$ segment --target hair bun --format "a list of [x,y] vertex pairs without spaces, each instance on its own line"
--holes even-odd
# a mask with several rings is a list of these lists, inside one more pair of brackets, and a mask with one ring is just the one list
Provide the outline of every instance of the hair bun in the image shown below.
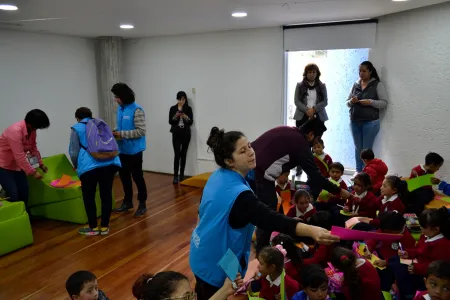
[[135,298],[140,299],[144,299],[145,289],[146,291],[146,285],[153,279],[154,275],[150,274],[143,274],[137,279],[132,288],[132,293]]
[[208,137],[207,144],[212,151],[215,152],[220,146],[223,139],[224,133],[225,133],[223,129],[221,130],[217,127],[213,127],[210,132],[209,139]]

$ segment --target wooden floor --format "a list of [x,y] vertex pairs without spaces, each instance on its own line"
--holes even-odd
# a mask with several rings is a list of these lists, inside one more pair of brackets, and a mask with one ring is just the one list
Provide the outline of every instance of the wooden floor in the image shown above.
[[[88,270],[96,274],[99,280],[99,286],[112,300],[133,299],[131,288],[135,278],[144,273],[153,273],[165,270],[172,270],[185,273],[192,281],[193,277],[188,264],[188,256],[190,235],[196,223],[198,206],[201,194],[201,189],[172,185],[172,176],[158,174],[146,173],[145,178],[148,190],[148,211],[144,218],[135,219],[132,212],[124,214],[113,214],[110,223],[110,234],[106,236],[85,237],[76,233],[80,225],[50,220],[40,220],[32,221],[34,244],[0,258],[0,300],[21,299],[69,299],[65,289],[65,282],[69,275],[78,270]],[[116,199],[120,200],[123,195],[120,181],[116,180],[114,187]]]

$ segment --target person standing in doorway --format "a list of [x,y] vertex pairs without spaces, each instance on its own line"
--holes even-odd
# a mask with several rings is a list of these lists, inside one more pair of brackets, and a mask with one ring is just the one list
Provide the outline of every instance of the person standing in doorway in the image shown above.
[[139,105],[135,103],[135,95],[132,89],[127,85],[123,83],[117,83],[112,87],[111,91],[114,95],[116,101],[119,105],[117,112],[117,128],[113,133],[118,141],[120,155],[119,155],[122,167],[119,172],[125,195],[121,207],[115,210],[118,213],[124,212],[133,208],[133,196],[132,177],[137,187],[139,206],[134,215],[136,217],[143,216],[146,212],[147,189],[143,174],[142,163],[143,165],[143,152],[146,148],[146,131],[145,114],[143,108]]
[[325,84],[320,81],[321,72],[316,64],[309,64],[305,66],[303,77],[303,81],[298,83],[297,84],[295,92],[295,99],[296,111],[294,117],[296,121],[296,127],[301,127],[304,123],[310,119],[317,118],[323,123],[329,119],[325,109],[328,103],[327,90]]
[[380,124],[379,115],[380,109],[386,108],[388,101],[388,97],[385,86],[380,80],[378,73],[372,63],[368,61],[363,61],[359,67],[359,75],[360,79],[354,83],[349,96],[346,102],[350,110],[351,127],[355,148],[356,173],[363,171],[363,163],[361,159],[361,151],[364,149],[373,149],[375,139],[380,129]]
[[184,173],[185,169],[187,152],[191,137],[191,132],[190,128],[193,123],[193,114],[192,109],[188,104],[187,94],[183,91],[177,93],[177,98],[178,103],[170,108],[169,115],[169,123],[171,126],[170,132],[172,133],[172,142],[174,150],[174,175],[173,184],[177,184],[184,180]]

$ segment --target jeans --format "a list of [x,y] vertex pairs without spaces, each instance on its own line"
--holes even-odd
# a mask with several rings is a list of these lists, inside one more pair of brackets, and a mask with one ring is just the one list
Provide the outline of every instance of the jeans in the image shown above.
[[13,202],[18,201],[22,201],[27,205],[29,193],[29,188],[27,176],[24,171],[14,171],[6,169],[0,168],[0,184],[6,192],[8,198],[9,196],[9,201]]
[[112,209],[112,192],[114,176],[118,168],[117,166],[112,165],[93,169],[80,175],[81,186],[84,204],[90,228],[97,228],[97,211],[95,199],[97,187],[97,183],[99,187],[101,202],[101,227],[108,227]]
[[172,134],[172,141],[174,152],[174,177],[179,175],[184,176],[186,161],[187,152],[191,137],[190,131],[186,132],[177,132]]
[[360,157],[361,151],[364,149],[372,149],[374,144],[375,139],[380,129],[380,120],[376,120],[372,121],[351,121],[351,129],[355,147],[355,151],[356,171],[360,173],[363,169],[363,163]]
[[144,180],[142,167],[143,161],[143,152],[139,152],[139,153],[132,155],[121,154],[119,155],[121,162],[122,167],[119,172],[123,187],[125,196],[124,197],[124,202],[130,204],[132,207],[133,194],[132,177],[137,187],[138,193],[138,200],[140,204],[145,206],[145,202],[147,199],[147,190],[145,180]]

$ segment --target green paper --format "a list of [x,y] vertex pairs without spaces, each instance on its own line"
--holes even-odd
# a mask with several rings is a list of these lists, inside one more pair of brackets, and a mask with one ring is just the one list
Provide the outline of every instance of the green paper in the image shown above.
[[426,186],[430,186],[432,185],[431,180],[434,176],[434,174],[428,174],[407,180],[408,188],[409,191],[411,192],[419,188]]
[[351,212],[347,212],[343,210],[340,210],[340,214],[341,214],[345,216],[353,216]]
[[[332,195],[327,191],[326,190],[322,190],[319,195],[318,197],[320,201],[327,202]],[[338,186],[339,186],[339,183],[330,178],[329,181],[334,184]]]

